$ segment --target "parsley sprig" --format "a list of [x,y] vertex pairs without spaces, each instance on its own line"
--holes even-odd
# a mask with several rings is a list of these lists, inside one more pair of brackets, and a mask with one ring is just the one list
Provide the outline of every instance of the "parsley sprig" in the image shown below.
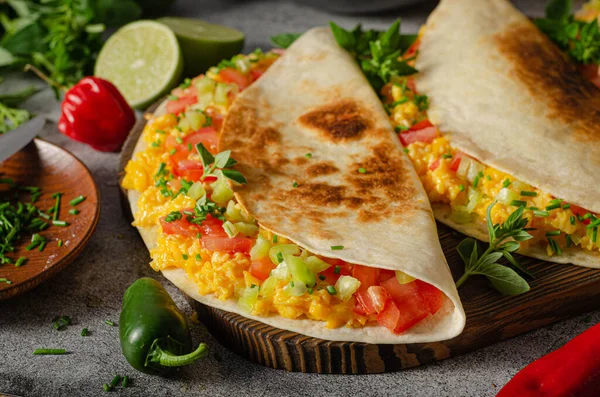
[[206,149],[202,143],[200,143],[196,145],[196,149],[201,159],[204,171],[201,180],[203,180],[209,176],[214,176],[218,177],[223,176],[226,178],[241,184],[246,184],[247,182],[246,178],[238,171],[229,168],[237,164],[237,161],[230,157],[232,152],[228,150],[219,153],[214,156]]
[[543,32],[563,50],[565,51],[576,61],[583,64],[600,64],[600,26],[596,20],[588,22],[576,20],[572,12],[573,6],[571,0],[553,0],[546,6],[546,18],[539,18],[534,21],[539,29]]
[[487,225],[489,237],[489,246],[485,251],[481,252],[478,242],[472,238],[467,238],[458,245],[457,250],[465,264],[465,272],[455,285],[459,288],[471,275],[482,275],[488,278],[494,288],[504,295],[517,295],[529,291],[530,287],[526,280],[511,268],[497,263],[503,256],[515,269],[531,277],[534,277],[519,264],[512,254],[520,248],[520,242],[533,238],[525,229],[528,222],[528,218],[523,218],[524,207],[520,207],[516,210],[500,225],[493,225],[491,219],[491,211],[496,201],[487,208]]

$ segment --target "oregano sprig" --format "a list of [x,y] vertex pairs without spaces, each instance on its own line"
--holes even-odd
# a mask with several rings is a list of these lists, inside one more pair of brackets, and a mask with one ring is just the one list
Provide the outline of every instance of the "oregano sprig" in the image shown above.
[[533,277],[526,269],[522,267],[512,254],[520,248],[520,242],[533,238],[525,229],[529,219],[523,217],[524,207],[520,207],[516,210],[501,224],[492,224],[491,217],[491,211],[496,201],[487,208],[487,226],[489,238],[489,247],[482,253],[477,240],[468,237],[458,245],[457,250],[465,264],[465,272],[455,285],[459,288],[471,275],[483,275],[489,280],[494,288],[504,295],[517,295],[529,291],[530,287],[526,280],[511,268],[497,262],[504,257],[515,269],[529,276]]
[[229,168],[237,164],[237,161],[230,157],[232,152],[228,150],[219,153],[214,156],[206,149],[202,143],[200,143],[196,145],[196,149],[201,159],[204,171],[201,180],[203,180],[209,176],[219,177],[221,175],[228,179],[241,184],[246,184],[247,182],[246,178],[238,171]]

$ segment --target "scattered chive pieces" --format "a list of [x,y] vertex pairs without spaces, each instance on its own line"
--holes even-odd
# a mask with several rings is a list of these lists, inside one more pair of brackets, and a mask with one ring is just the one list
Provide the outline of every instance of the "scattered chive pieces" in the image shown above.
[[560,230],[552,230],[554,231],[549,231],[544,234],[547,236],[558,236],[562,233],[561,232]]
[[71,324],[71,318],[68,316],[66,316],[62,315],[64,316],[59,316],[54,318],[53,321],[53,328],[56,330],[60,330],[67,326]]
[[66,350],[64,349],[53,349],[43,348],[39,348],[35,350],[34,350],[33,354],[36,355],[59,355],[66,354]]
[[10,279],[4,278],[0,278],[0,283],[12,284],[12,281],[8,280]]
[[308,294],[311,295],[312,295],[314,291],[312,287],[311,287],[309,288],[308,289]]
[[550,237],[548,237],[548,243],[553,252],[554,252],[558,255],[562,254],[562,251],[560,247],[557,242]]
[[477,188],[480,178],[480,176],[481,175],[477,174],[474,179],[473,182],[473,187]]
[[536,196],[538,195],[537,192],[531,191],[522,191],[520,192],[521,196],[537,197]]
[[506,187],[510,186],[511,182],[508,178],[504,180],[503,183],[503,187],[508,188]]
[[200,232],[199,231],[196,235],[196,238],[201,239],[202,236]]
[[278,237],[277,235],[273,235],[272,241],[273,243],[277,243],[278,241]]
[[105,320],[105,324],[109,325],[110,326],[115,326],[115,323],[114,322],[109,320]]
[[55,198],[55,205],[53,208],[53,219],[55,222],[58,218],[60,210],[61,196],[64,194],[61,192],[57,192],[52,195],[52,198]]
[[340,274],[341,270],[341,266],[336,265],[334,268],[334,274]]
[[81,336],[87,336],[88,334],[88,328],[83,328],[81,332]]
[[522,206],[526,206],[527,203],[525,201],[519,200],[512,200],[510,203],[511,206],[518,206],[516,207]]
[[295,181],[293,181],[293,184],[292,184],[294,188],[297,188],[298,187],[298,183]]
[[319,279],[322,281],[323,281],[327,278],[323,275],[319,275]]
[[584,214],[582,219],[588,219],[592,217],[592,214],[588,212],[589,213]]
[[65,227],[69,225],[69,223],[65,221],[59,220],[53,220],[52,223],[54,226],[58,226]]
[[47,220],[49,220],[52,218],[49,215],[40,210],[38,211],[38,215]]
[[129,384],[129,378],[126,374],[123,378],[122,382],[122,386],[123,388],[127,388]]
[[19,257],[15,263],[14,265],[15,267],[19,267],[23,265],[26,262],[27,258],[25,257]]
[[167,133],[163,130],[158,129],[156,130],[155,131],[155,132],[163,135]]
[[168,98],[169,100],[174,101],[180,100],[179,99],[179,97],[174,95],[169,95]]
[[448,153],[445,153],[444,155],[443,153],[441,157],[444,159],[449,159],[453,157],[452,154]]
[[461,192],[465,191],[465,187],[462,183],[460,186],[459,184],[459,189]]
[[192,144],[190,143],[188,143],[187,147],[190,152],[192,151]]
[[562,208],[565,209],[569,209],[571,205],[568,203],[566,204],[564,204]]
[[570,217],[570,221],[571,225],[575,225],[576,223],[576,217],[572,215]]
[[291,288],[292,286],[292,289],[295,285],[293,281],[294,280],[290,281],[290,283],[289,284]]
[[103,386],[103,390],[106,392],[108,392],[112,390],[112,389],[109,384],[106,384],[106,382]]
[[198,261],[202,260],[201,259],[201,255],[200,254],[196,254],[195,256],[195,260]]
[[398,125],[394,127],[395,132],[400,133],[398,132],[407,131],[409,129],[408,127],[400,125]]
[[183,142],[183,139],[181,137],[177,137],[175,138],[177,143],[180,144],[184,143]]
[[592,238],[591,239],[593,243],[596,243],[597,239],[598,226],[597,228],[596,226],[593,230],[592,234]]
[[489,181],[491,181],[491,176],[489,175],[485,175],[485,178]]
[[80,211],[74,208],[69,210],[69,214],[73,215],[77,215],[81,212]]
[[600,226],[600,218],[594,220],[588,225],[587,226],[588,228],[592,228]]
[[312,158],[312,153],[308,152],[310,153],[306,153],[305,156],[305,157],[309,159]]
[[189,258],[188,254],[182,254],[182,256],[183,260],[187,260]]
[[86,200],[86,197],[82,195],[80,195],[71,200],[69,203],[70,206],[75,206],[81,203]]
[[172,148],[169,152],[169,153],[171,156],[175,154],[177,152],[176,148]]
[[57,244],[58,247],[62,247],[63,245],[63,241],[62,239],[58,239]]
[[276,256],[278,261],[278,263],[282,263],[283,261],[284,260],[281,252],[278,252]]
[[409,149],[407,148],[405,148],[403,149],[404,153],[409,154]]
[[560,203],[556,204],[551,204],[545,207],[547,208],[544,209],[548,210],[550,210],[559,209],[561,207]]
[[539,210],[539,208],[534,206],[530,206],[532,207],[527,208],[532,211],[537,210]]
[[44,241],[41,241],[39,246],[38,247],[38,251],[41,252],[43,251],[46,245],[46,240],[42,240]]
[[549,216],[549,212],[548,211],[538,210],[534,210],[533,212],[534,216],[543,217],[547,217]]
[[573,245],[573,241],[572,240],[571,235],[567,234],[565,237],[566,243],[566,247],[568,248],[572,246]]
[[327,287],[327,292],[331,295],[335,295],[337,292],[334,286],[330,285],[328,286]]
[[344,246],[342,245],[337,245],[335,246],[331,246],[331,250],[343,250],[344,248]]
[[152,148],[153,147],[156,148],[160,146],[161,142],[162,141],[158,140],[151,143]]
[[367,172],[366,169],[361,167],[361,168],[358,169],[358,172],[362,174],[365,174]]
[[117,375],[115,375],[115,376],[112,381],[111,380],[110,386],[114,388],[115,387],[119,384],[121,380],[121,376]]

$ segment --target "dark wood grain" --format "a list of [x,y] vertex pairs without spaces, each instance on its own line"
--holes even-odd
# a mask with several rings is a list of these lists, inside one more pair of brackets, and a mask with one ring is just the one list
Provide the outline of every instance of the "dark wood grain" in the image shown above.
[[[188,298],[191,305],[198,313],[201,320],[220,343],[252,361],[269,367],[291,371],[333,374],[360,374],[390,372],[430,363],[480,348],[560,320],[599,308],[600,304],[600,271],[571,265],[561,265],[530,258],[519,256],[520,262],[534,274],[535,280],[529,280],[531,289],[528,293],[514,297],[505,297],[495,292],[484,278],[472,278],[459,291],[467,317],[466,327],[461,335],[449,341],[421,344],[387,345],[326,341],[275,328],[239,315],[210,307]],[[438,223],[438,232],[441,243],[455,280],[463,273],[463,265],[455,247],[466,236]],[[123,150],[119,172],[122,173],[145,124],[141,122],[135,126]],[[128,203],[124,208],[129,211]]]
[[[95,229],[99,219],[100,211],[98,190],[88,168],[68,151],[43,140],[35,139],[34,141],[0,165],[0,176],[12,178],[17,184],[41,187],[42,194],[35,205],[42,210],[50,209],[56,201],[50,196],[58,191],[64,193],[61,202],[60,219],[70,223],[67,227],[50,227],[39,234],[47,238],[47,244],[43,251],[33,250],[26,252],[25,248],[31,241],[23,237],[16,246],[16,251],[9,256],[16,258],[23,256],[28,258],[26,263],[18,268],[11,264],[0,265],[0,278],[6,278],[12,282],[11,284],[0,283],[0,300],[8,299],[31,289],[50,278],[71,263],[81,252],[89,240]],[[69,201],[80,194],[86,196],[86,200],[75,207],[81,212],[77,215],[69,214],[70,206]],[[58,239],[63,240],[63,247],[58,247]]]

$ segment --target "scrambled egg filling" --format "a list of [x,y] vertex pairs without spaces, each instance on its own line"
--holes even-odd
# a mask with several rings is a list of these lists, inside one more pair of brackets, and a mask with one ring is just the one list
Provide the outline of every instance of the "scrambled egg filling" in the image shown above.
[[[521,243],[524,248],[529,245],[538,244],[545,246],[549,255],[561,254],[563,249],[576,246],[589,251],[600,250],[600,241],[597,237],[597,227],[588,227],[598,216],[579,207],[571,205],[494,168],[486,166],[461,153],[451,146],[443,135],[436,131],[434,136],[425,137],[423,141],[418,140],[406,145],[405,150],[412,162],[422,182],[432,204],[448,204],[452,210],[452,218],[456,223],[486,222],[488,205],[497,202],[491,213],[493,223],[502,224],[520,205],[525,207],[524,215],[530,220],[527,226],[533,238]],[[402,78],[383,87],[382,94],[392,122],[398,133],[411,135],[410,126],[427,119],[426,106],[418,107],[417,103],[423,103],[424,99],[419,99],[409,78]]]

